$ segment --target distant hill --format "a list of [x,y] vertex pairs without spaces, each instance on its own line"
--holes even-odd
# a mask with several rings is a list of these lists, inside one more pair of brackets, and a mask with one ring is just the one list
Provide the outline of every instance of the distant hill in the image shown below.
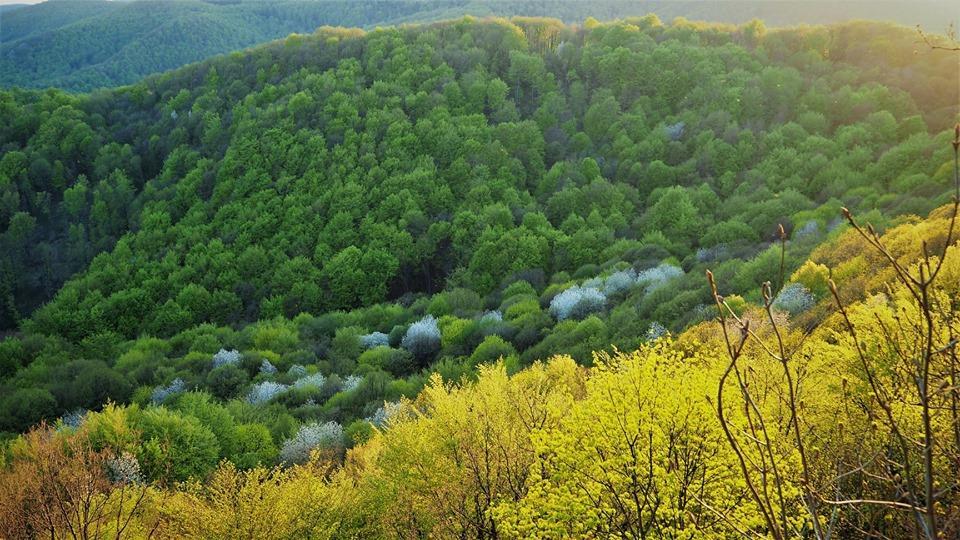
[[410,22],[422,22],[453,18],[468,14],[478,16],[547,16],[578,24],[588,16],[604,20],[655,13],[664,21],[679,17],[737,24],[759,17],[770,26],[832,23],[856,18],[886,20],[912,26],[919,24],[933,32],[941,32],[958,11],[947,1],[906,2],[732,1],[649,2],[606,0],[588,2],[535,0],[511,1],[453,0],[426,1],[362,0],[287,0],[280,2],[245,0],[202,1],[196,0],[138,0],[131,2],[53,0],[16,9],[8,5],[0,9],[0,85],[40,88],[53,86],[78,91],[135,82],[144,76],[296,33],[308,33],[323,25],[368,28]]

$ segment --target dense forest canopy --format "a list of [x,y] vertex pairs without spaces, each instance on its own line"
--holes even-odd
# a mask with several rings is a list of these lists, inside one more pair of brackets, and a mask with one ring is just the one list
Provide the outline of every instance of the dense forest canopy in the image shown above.
[[[960,455],[946,412],[920,436],[895,347],[883,348],[892,323],[928,317],[929,333],[899,325],[900,339],[954,352],[959,267],[954,232],[960,67],[956,51],[927,48],[912,28],[868,21],[792,28],[671,21],[648,15],[601,23],[525,17],[456,20],[364,30],[329,26],[92,94],[18,89],[0,91],[0,252],[0,431],[4,439],[0,488],[17,493],[0,499],[0,536],[59,535],[77,520],[55,516],[56,505],[97,504],[91,523],[143,536],[153,529],[165,537],[590,537],[613,535],[727,538],[749,532],[779,538],[817,531],[822,517],[843,533],[954,530],[956,490],[948,487],[928,509],[914,483],[951,482],[950,461],[911,471],[890,471],[898,459],[923,461],[922,450],[896,440],[943,435],[942,456]],[[890,497],[890,486],[913,497],[908,508],[836,513],[818,509],[813,496]],[[956,364],[936,365],[937,396],[960,401]],[[900,271],[919,262],[923,292]],[[751,487],[758,478],[778,484],[778,496]],[[884,453],[888,461],[855,465],[856,457]],[[745,402],[719,403],[717,387]],[[882,377],[858,366],[881,360]],[[727,331],[744,335],[738,350]],[[727,379],[732,369],[750,385]]]
[[[948,199],[952,183],[944,118],[956,115],[956,96],[938,90],[957,78],[957,63],[949,51],[925,52],[922,63],[893,54],[916,38],[911,30],[871,23],[768,32],[759,22],[737,27],[661,22],[651,17],[574,28],[546,19],[474,20],[362,32],[330,28],[148,79],[136,85],[79,97],[55,91],[3,93],[0,172],[3,261],[3,325],[35,337],[9,342],[23,354],[6,356],[2,372],[10,389],[41,385],[56,405],[3,424],[15,431],[50,413],[95,405],[100,398],[129,399],[137,386],[147,389],[179,379],[202,385],[194,368],[173,369],[158,357],[151,369],[116,370],[116,356],[159,338],[187,339],[179,346],[162,345],[162,358],[249,345],[283,367],[318,364],[324,376],[349,377],[369,368],[389,378],[411,375],[441,359],[462,366],[481,344],[517,355],[525,363],[562,352],[589,363],[591,352],[612,345],[630,351],[647,336],[709,318],[710,296],[701,273],[709,264],[733,294],[757,301],[757,287],[778,268],[776,226],[782,223],[793,239],[784,262],[789,273],[836,227],[840,202],[884,221],[900,214],[925,213]],[[48,369],[77,374],[96,362],[111,382],[94,397],[72,399]],[[401,344],[408,326],[419,320],[445,339],[420,348]],[[361,335],[387,335],[380,358],[360,365]],[[284,345],[256,345],[258,332],[277,333]]]
[[667,22],[681,15],[689,19],[741,24],[757,17],[772,26],[833,23],[857,19],[886,20],[906,25],[919,25],[939,33],[951,23],[960,25],[960,16],[949,0],[832,2],[803,0],[739,0],[709,1],[563,0],[227,0],[145,0],[123,1],[97,0],[50,0],[31,6],[0,6],[0,86],[51,87],[77,91],[133,83],[145,76],[296,33],[309,33],[323,25],[365,28],[457,18],[464,16],[548,16],[569,23],[582,23],[587,17],[608,20],[654,13]]

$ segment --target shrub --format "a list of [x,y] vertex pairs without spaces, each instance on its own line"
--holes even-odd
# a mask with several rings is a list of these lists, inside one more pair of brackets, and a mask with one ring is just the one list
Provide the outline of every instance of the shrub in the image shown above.
[[228,399],[237,395],[240,391],[249,381],[249,377],[246,371],[239,366],[234,364],[225,364],[211,371],[206,378],[208,388],[215,396],[221,399]]
[[478,337],[479,329],[476,321],[450,317],[446,317],[440,320],[441,328],[441,345],[444,356],[455,356],[467,354],[474,348],[480,338]]
[[550,303],[550,312],[557,320],[576,319],[582,319],[589,315],[603,310],[606,304],[606,296],[596,288],[574,286],[562,292],[553,298]]
[[483,303],[478,293],[472,290],[463,288],[456,288],[446,293],[446,300],[450,314],[460,317],[467,317],[482,309]]
[[120,373],[109,368],[105,363],[98,361],[78,360],[57,369],[53,378],[55,382],[51,385],[50,389],[58,400],[60,407],[67,408],[97,408],[110,399],[122,402],[127,400],[130,396],[132,389],[130,382]]
[[303,377],[307,375],[307,370],[303,365],[299,364],[294,364],[288,369],[287,374],[290,378],[298,379]]
[[373,349],[366,351],[359,357],[358,364],[366,369],[380,369],[399,377],[410,373],[414,368],[414,364],[412,354],[406,350],[398,349],[392,349],[388,347],[378,347]]
[[212,363],[212,367],[215,369],[223,366],[240,364],[241,354],[236,350],[226,350],[222,348],[213,356]]
[[480,318],[479,321],[480,325],[484,324],[496,322],[502,322],[503,318],[503,314],[498,310],[486,311]]
[[515,302],[506,309],[505,314],[508,319],[512,321],[530,313],[535,313],[541,311],[541,307],[539,301],[534,297]]
[[418,360],[422,360],[430,358],[439,350],[441,341],[441,336],[437,320],[433,317],[429,315],[409,326],[401,342],[401,346],[413,354]]
[[136,456],[128,452],[124,451],[119,455],[111,459],[106,462],[106,473],[111,482],[124,485],[135,484],[139,484],[144,481],[139,461]]
[[0,342],[0,378],[9,376],[15,373],[19,367],[27,363],[25,349],[22,342],[18,339],[12,338],[6,338]]
[[276,374],[278,370],[273,364],[273,363],[266,359],[261,362],[259,369],[259,373],[263,375],[272,375]]
[[811,292],[804,286],[798,283],[790,283],[782,289],[774,300],[772,306],[775,309],[787,312],[792,315],[798,314],[811,308],[816,302],[816,300]]
[[682,121],[673,124],[665,125],[663,129],[665,134],[669,139],[673,141],[677,141],[681,139],[685,131],[686,124]]
[[69,428],[78,428],[82,426],[86,418],[88,411],[85,409],[76,409],[63,415],[60,420],[60,425]]
[[376,410],[372,416],[367,418],[369,422],[379,429],[383,429],[386,428],[390,420],[403,410],[403,404],[399,402],[384,402],[384,404]]
[[172,381],[169,385],[163,386],[157,386],[151,394],[151,402],[155,404],[160,404],[166,401],[170,397],[182,393],[186,388],[185,382],[179,377]]
[[646,333],[645,337],[647,341],[654,341],[662,337],[667,334],[667,329],[660,323],[654,320],[650,325]]
[[676,266],[664,263],[655,267],[647,269],[639,273],[637,277],[637,281],[638,285],[643,286],[647,294],[661,287],[670,281],[683,275],[683,270]]
[[273,462],[276,458],[278,452],[268,429],[263,424],[241,424],[236,427],[236,444],[234,453],[229,459],[239,468],[246,469]]
[[630,269],[616,272],[607,277],[603,282],[603,287],[602,292],[608,297],[627,290],[636,285],[637,275],[636,270]]
[[356,375],[350,375],[344,379],[341,387],[341,391],[346,392],[351,392],[357,389],[363,381],[363,377]]
[[374,332],[360,337],[361,345],[366,349],[371,349],[376,347],[389,345],[389,337],[387,334],[380,332]]
[[327,422],[323,424],[313,423],[301,426],[296,435],[284,442],[280,451],[280,460],[286,464],[295,464],[304,463],[309,460],[311,453],[317,450],[324,450],[339,451],[343,445],[343,427],[337,422]]
[[699,248],[696,252],[695,255],[697,262],[703,263],[721,260],[728,258],[730,256],[728,247],[724,244],[718,244],[708,248],[704,247]]
[[819,264],[808,260],[797,270],[790,276],[790,281],[801,284],[805,287],[817,298],[821,298],[827,294],[829,290],[829,270],[825,265]]
[[502,296],[505,299],[521,294],[527,294],[535,296],[537,294],[535,289],[529,282],[522,280],[514,282],[504,289]]
[[253,386],[247,396],[247,402],[257,405],[267,403],[273,399],[288,388],[286,385],[270,381],[264,381]]
[[470,363],[475,366],[481,364],[496,362],[499,358],[505,358],[516,355],[516,351],[512,345],[498,336],[492,335],[485,338],[483,342],[479,345],[470,357]]
[[819,235],[821,227],[819,222],[815,220],[809,220],[801,226],[796,229],[793,234],[793,239],[800,240],[809,237],[814,237]]
[[732,220],[723,222],[717,223],[709,227],[700,239],[700,245],[706,247],[715,247],[721,244],[743,242],[755,242],[758,237],[751,227],[739,220]]
[[319,373],[305,376],[298,379],[293,383],[293,387],[298,389],[312,387],[319,389],[323,388],[327,380],[323,374]]
[[143,443],[137,448],[137,457],[141,466],[149,479],[160,479],[184,481],[192,477],[201,478],[214,469],[219,459],[220,449],[216,436],[196,418],[179,414],[161,407],[156,407],[143,411],[135,425],[141,430]]

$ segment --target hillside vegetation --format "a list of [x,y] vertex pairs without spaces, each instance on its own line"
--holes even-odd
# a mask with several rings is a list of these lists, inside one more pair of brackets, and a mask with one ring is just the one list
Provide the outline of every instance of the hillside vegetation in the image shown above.
[[956,532],[957,425],[956,302],[960,280],[954,230],[958,109],[956,52],[917,48],[915,30],[875,22],[770,30],[756,20],[738,27],[645,17],[571,27],[553,19],[465,19],[369,31],[326,28],[146,79],[134,85],[79,96],[57,91],[0,91],[0,252],[1,321],[9,336],[0,343],[0,431],[5,432],[0,537],[59,536],[90,526],[106,535],[189,537],[695,537],[863,535]]
[[309,33],[323,25],[365,28],[473,16],[551,16],[569,23],[580,23],[589,17],[605,20],[655,13],[666,21],[678,17],[740,24],[757,17],[773,25],[823,24],[858,19],[888,20],[909,26],[918,25],[937,33],[951,24],[960,24],[950,1],[940,0],[833,3],[828,10],[821,3],[802,0],[726,0],[720,4],[709,1],[673,1],[593,0],[589,2],[574,0],[289,0],[266,2],[262,0],[48,0],[32,6],[0,6],[0,86],[40,88],[55,87],[76,92],[137,82],[145,76],[296,33]]
[[[726,322],[704,322],[673,338],[664,337],[629,354],[597,354],[595,367],[587,371],[568,356],[556,356],[510,375],[504,361],[480,365],[475,375],[450,384],[436,373],[416,399],[389,404],[370,420],[375,429],[344,433],[336,423],[305,423],[278,451],[284,467],[263,466],[278,455],[263,424],[249,423],[251,411],[234,402],[223,406],[204,393],[185,392],[159,406],[108,407],[33,430],[9,447],[9,465],[0,477],[0,533],[14,539],[49,531],[53,536],[86,527],[108,536],[179,538],[402,538],[426,536],[456,538],[682,537],[687,538],[902,537],[912,533],[924,538],[950,537],[958,525],[956,489],[938,489],[935,502],[925,505],[922,485],[950,486],[955,481],[960,445],[951,430],[957,425],[957,391],[920,393],[931,400],[929,407],[910,406],[915,386],[903,378],[918,373],[909,350],[921,350],[927,339],[922,323],[928,314],[936,332],[933,339],[932,376],[922,380],[933,388],[949,387],[957,365],[956,346],[960,267],[955,231],[956,205],[892,229],[872,246],[870,237],[850,230],[817,249],[802,275],[814,275],[829,262],[841,285],[830,283],[843,310],[827,316],[829,299],[797,319],[771,305],[736,308],[725,300]],[[927,290],[934,303],[915,302],[909,278],[898,282],[896,273],[918,260],[914,248],[923,243],[942,259],[918,259],[938,269]],[[931,440],[936,460],[925,466],[923,444],[899,446],[906,441]],[[732,345],[728,336],[741,323],[751,331]],[[806,325],[812,317],[821,323],[812,331]],[[925,418],[933,428],[921,436]],[[216,466],[218,454],[230,457]]]

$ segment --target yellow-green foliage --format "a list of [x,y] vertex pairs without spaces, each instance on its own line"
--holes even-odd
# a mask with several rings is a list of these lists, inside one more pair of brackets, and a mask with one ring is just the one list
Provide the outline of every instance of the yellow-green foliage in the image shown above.
[[828,293],[828,281],[830,278],[829,270],[826,266],[808,260],[797,270],[790,277],[791,282],[798,283],[804,286],[818,298],[821,298]]
[[575,403],[558,425],[537,430],[532,434],[537,458],[531,467],[526,495],[518,501],[502,500],[493,513],[505,537],[517,538],[617,537],[694,538],[722,538],[731,536],[730,522],[744,530],[755,529],[762,523],[755,508],[743,503],[745,488],[707,396],[714,393],[716,357],[687,358],[666,344],[630,354],[600,357],[587,383],[586,398]]
[[558,357],[545,364],[537,364],[510,378],[502,364],[481,367],[477,383],[447,386],[435,375],[416,402],[406,404],[391,419],[386,430],[365,447],[354,451],[346,466],[356,477],[361,507],[372,521],[366,535],[411,537],[423,534],[438,537],[487,537],[497,528],[489,509],[502,500],[517,500],[525,493],[530,466],[535,462],[535,448],[530,436],[533,431],[556,425],[577,397],[583,394],[583,371],[569,357]]
[[226,461],[205,483],[189,483],[161,504],[162,526],[159,531],[161,538],[219,539],[252,538],[271,540],[308,538],[315,539],[336,538],[343,527],[343,507],[353,504],[348,490],[334,490],[325,477],[326,467],[316,462],[288,470],[257,468],[246,471],[238,470]]
[[[810,260],[832,269],[832,277],[846,294],[848,299],[861,299],[868,293],[883,290],[887,284],[893,281],[895,273],[881,253],[869,246],[867,242],[853,230],[847,230],[836,239],[820,246],[811,254]],[[921,253],[921,247],[924,241],[930,254],[942,252],[946,239],[952,206],[945,206],[934,210],[925,220],[914,216],[903,218],[903,223],[887,231],[883,236],[884,243],[900,264],[914,268]]]

